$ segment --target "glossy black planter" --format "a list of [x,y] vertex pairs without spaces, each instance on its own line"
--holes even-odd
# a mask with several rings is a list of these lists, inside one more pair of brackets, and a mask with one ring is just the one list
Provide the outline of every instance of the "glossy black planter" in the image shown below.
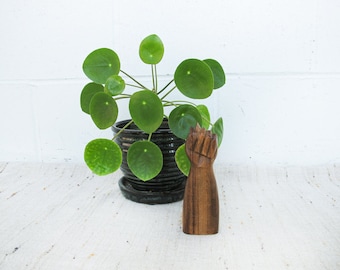
[[[154,178],[145,182],[137,178],[131,171],[128,166],[126,157],[128,149],[133,142],[149,138],[148,135],[139,129],[134,125],[130,125],[129,127],[119,134],[115,141],[121,147],[123,154],[123,161],[121,166],[121,170],[124,176],[119,181],[119,186],[124,196],[128,199],[136,202],[150,204],[161,204],[174,202],[182,200],[184,195],[184,190],[187,177],[181,173],[176,164],[175,159],[175,153],[178,147],[184,143],[184,140],[177,137],[173,134],[169,128],[166,120],[165,119],[160,128],[152,134],[152,141],[159,146],[163,154],[163,167],[160,173]],[[114,133],[118,133],[130,120],[124,120],[116,123],[112,128]]]

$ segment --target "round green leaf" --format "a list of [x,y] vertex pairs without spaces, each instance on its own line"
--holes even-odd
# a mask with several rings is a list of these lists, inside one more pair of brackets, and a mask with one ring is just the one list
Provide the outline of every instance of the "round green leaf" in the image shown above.
[[116,102],[109,94],[102,92],[95,94],[92,98],[90,104],[90,114],[92,119],[96,126],[100,129],[105,129],[112,126],[115,122],[117,118],[118,114],[118,107]]
[[186,153],[185,148],[185,144],[182,144],[176,151],[175,156],[175,160],[177,165],[180,170],[184,175],[188,176],[190,171],[191,165],[191,163]]
[[218,147],[221,145],[223,138],[223,134],[224,130],[223,125],[223,119],[221,117],[213,124],[212,131],[213,133],[217,135]]
[[142,130],[147,133],[151,133],[158,129],[161,124],[163,120],[164,111],[163,108],[162,103],[158,96],[153,92],[149,90],[143,90],[133,94],[130,99],[129,105],[129,109],[132,119],[137,126]]
[[102,92],[104,91],[104,87],[100,84],[98,84],[91,82],[93,83],[88,83],[83,89],[81,93],[80,99],[80,103],[82,111],[88,114],[90,114],[90,110],[89,108],[92,97],[97,93]]
[[174,75],[175,82],[177,87],[185,96],[196,99],[202,99],[206,98],[210,96],[213,90],[214,86],[214,79],[213,74],[209,66],[204,62],[200,60],[196,59],[187,59],[182,62],[177,68]]
[[89,54],[86,58],[83,63],[83,70],[86,76],[92,80],[93,82],[101,84],[105,84],[107,78],[113,75],[117,75],[120,70],[120,61],[118,56],[115,52],[110,49],[106,48],[102,48],[94,51]]
[[190,127],[195,127],[198,123],[201,127],[202,123],[202,119],[200,113],[194,106],[185,104],[186,105],[181,105],[172,110],[169,116],[169,126],[173,133],[178,137],[184,139],[186,139],[190,131]]
[[163,166],[163,156],[161,151],[157,145],[152,142],[148,141],[137,141],[130,146],[128,150],[127,157],[128,166],[133,173],[141,180],[146,181],[151,179],[158,175],[161,170]]
[[105,91],[111,95],[114,96],[121,94],[124,91],[125,87],[125,82],[120,75],[111,75],[107,80],[105,84]]
[[117,170],[120,166],[122,162],[122,153],[120,147],[116,143],[111,140],[105,139],[95,139],[88,143],[85,148],[84,155],[84,159],[87,165],[95,174],[100,175],[106,175],[112,173]]
[[225,84],[225,74],[223,69],[219,62],[213,59],[207,59],[203,61],[208,64],[212,71],[214,78],[214,89],[217,89],[221,87]]
[[210,125],[210,114],[208,109],[205,105],[201,104],[201,105],[196,106],[197,110],[200,112],[202,119],[202,126],[200,126],[206,129],[208,129]]
[[139,55],[142,61],[147,64],[156,64],[160,62],[164,54],[164,46],[161,40],[157,35],[153,34],[154,35],[150,35],[142,40],[142,41],[139,48]]

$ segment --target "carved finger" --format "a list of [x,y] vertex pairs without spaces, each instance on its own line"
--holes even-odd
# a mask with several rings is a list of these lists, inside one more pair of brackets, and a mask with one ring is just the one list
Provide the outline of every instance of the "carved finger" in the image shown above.
[[205,132],[203,141],[202,146],[201,151],[200,151],[202,155],[209,157],[210,156],[210,152],[211,146],[210,148],[211,142],[211,136],[210,138],[209,133],[206,133]]

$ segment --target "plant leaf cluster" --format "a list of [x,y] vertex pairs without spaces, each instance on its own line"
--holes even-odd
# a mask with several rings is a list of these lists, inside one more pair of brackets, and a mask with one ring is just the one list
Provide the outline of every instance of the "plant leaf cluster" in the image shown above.
[[[157,66],[164,56],[164,46],[162,41],[156,34],[148,36],[141,41],[139,49],[139,56],[142,61],[151,67],[152,88],[148,88],[126,72],[122,70],[120,60],[116,52],[107,48],[100,48],[90,53],[83,62],[83,72],[92,81],[85,85],[81,93],[80,102],[82,111],[90,115],[95,125],[100,129],[106,129],[110,127],[117,121],[119,111],[118,102],[123,99],[129,99],[129,110],[131,118],[130,124],[134,123],[139,128],[150,136],[148,140],[135,142],[129,149],[127,155],[128,166],[139,179],[146,181],[156,177],[161,170],[163,165],[162,153],[158,146],[151,141],[152,135],[161,125],[164,118],[168,119],[169,127],[178,138],[186,139],[191,127],[195,127],[197,124],[217,134],[219,146],[223,137],[223,121],[220,117],[215,123],[211,122],[208,108],[202,104],[197,105],[189,101],[172,101],[167,98],[176,88],[186,97],[197,100],[206,99],[217,89],[225,85],[225,74],[221,65],[214,59],[201,60],[192,58],[182,61],[175,70],[173,79],[162,88],[158,88]],[[84,153],[84,159],[89,168],[98,175],[107,175],[117,170],[122,162],[122,151],[114,141],[117,134],[111,140],[102,138],[93,140],[86,145]],[[185,148],[183,144],[177,151],[175,156],[178,167],[184,174],[188,175],[190,168],[190,162],[185,153]],[[169,115],[165,115],[164,107],[171,107],[172,109]],[[127,90],[128,88],[136,90],[132,94]]]

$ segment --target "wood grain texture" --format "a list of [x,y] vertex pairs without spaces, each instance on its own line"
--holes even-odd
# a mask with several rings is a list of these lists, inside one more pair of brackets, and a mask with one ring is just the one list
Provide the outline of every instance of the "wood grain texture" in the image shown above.
[[182,218],[183,222],[183,232],[188,234],[205,235],[218,233],[219,223],[219,202],[217,185],[213,169],[213,164],[217,154],[217,140],[216,135],[202,128],[197,125],[196,128],[191,128],[186,143],[186,152],[191,162],[191,168],[187,180],[183,202],[183,214]]
[[256,269],[266,270],[295,269],[319,270],[324,269],[340,269],[340,165],[333,165],[310,167],[276,167],[237,165],[216,166],[214,170],[220,197],[220,219],[219,233],[214,235],[187,235],[182,232],[182,202],[165,205],[147,205],[131,202],[123,198],[119,190],[117,182],[121,173],[103,177],[94,176],[84,165],[70,164],[50,164],[0,163],[0,270],[34,270],[43,269],[53,270],[68,269],[72,270],[139,269]]

